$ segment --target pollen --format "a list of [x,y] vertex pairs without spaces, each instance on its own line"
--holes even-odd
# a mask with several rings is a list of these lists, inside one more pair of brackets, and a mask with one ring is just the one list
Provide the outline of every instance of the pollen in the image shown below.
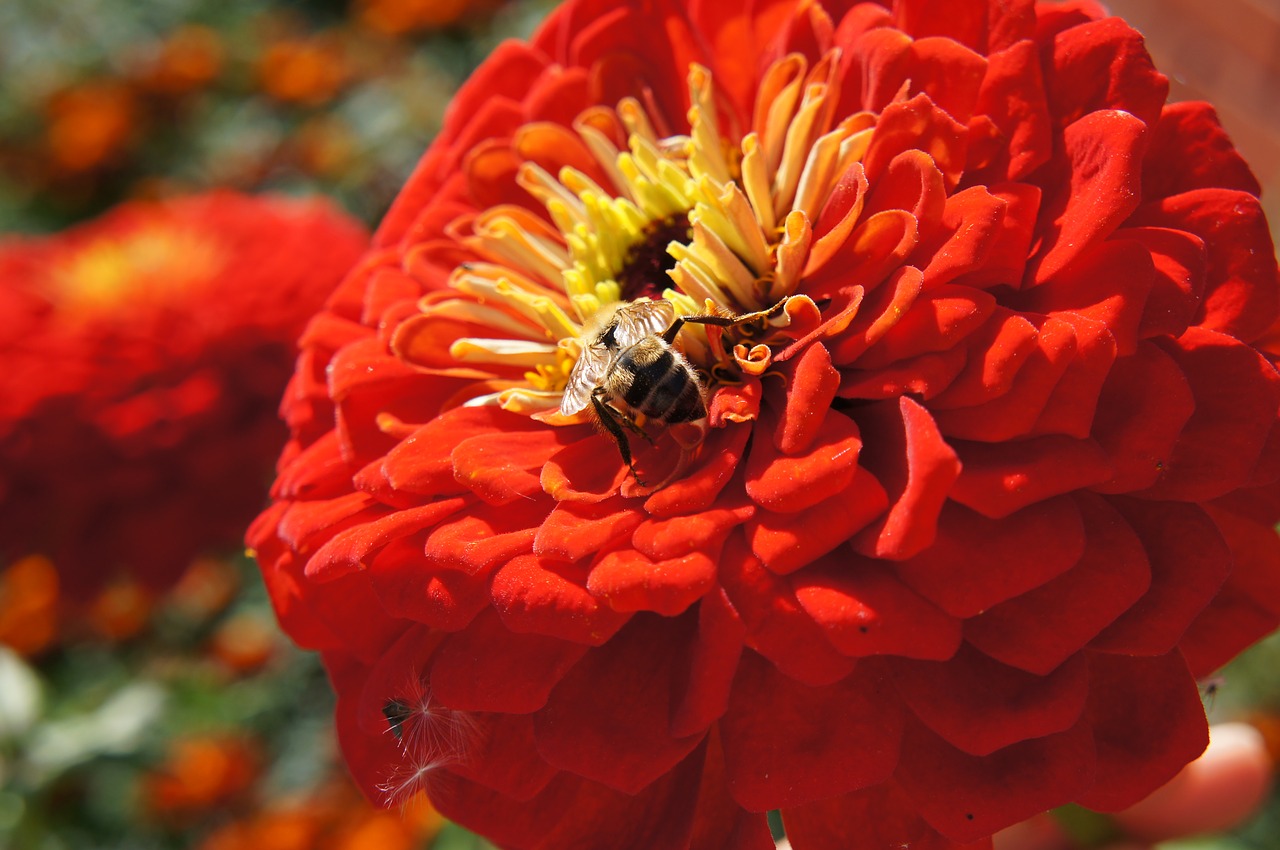
[[[817,239],[813,228],[836,187],[860,168],[876,118],[863,112],[834,122],[832,105],[838,98],[838,54],[832,53],[811,66],[801,55],[785,56],[768,69],[753,117],[741,136],[728,130],[737,123],[723,114],[710,70],[694,64],[688,70],[687,133],[661,137],[655,128],[672,122],[655,120],[637,99],[623,99],[613,111],[594,106],[572,125],[582,153],[595,161],[592,173],[565,166],[555,174],[528,160],[517,168],[515,182],[547,210],[544,218],[516,205],[500,205],[457,221],[451,233],[475,259],[455,269],[448,293],[436,293],[421,305],[424,327],[456,327],[458,321],[493,330],[447,342],[458,367],[448,373],[477,378],[468,406],[494,405],[557,424],[562,393],[585,341],[579,339],[594,316],[620,303],[664,299],[672,302],[678,317],[698,314],[743,315],[767,310],[795,296],[806,270],[821,264],[850,232],[838,223]],[[739,354],[719,342],[719,332],[687,324],[678,341],[684,355],[714,383],[723,375],[756,374],[772,360],[756,338]],[[515,149],[551,142],[535,138],[548,128],[533,123],[518,131]],[[817,308],[779,311],[784,321],[800,311],[808,319]],[[625,136],[624,150],[614,143]]]

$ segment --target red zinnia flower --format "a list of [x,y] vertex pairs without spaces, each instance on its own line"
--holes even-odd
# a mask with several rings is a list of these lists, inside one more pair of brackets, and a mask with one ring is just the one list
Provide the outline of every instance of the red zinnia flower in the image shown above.
[[[1165,105],[1166,88],[1135,32],[1091,3],[1036,7],[1029,0],[871,3],[783,0],[746,5],[670,0],[570,0],[529,44],[504,44],[458,95],[444,129],[385,221],[370,252],[310,326],[285,408],[293,433],[269,509],[250,532],[282,622],[298,643],[323,651],[339,697],[338,726],[347,760],[369,793],[391,797],[422,786],[445,814],[509,847],[771,847],[763,813],[778,808],[797,850],[965,843],[1061,802],[1117,810],[1156,788],[1203,749],[1207,731],[1195,681],[1275,626],[1280,613],[1280,545],[1275,534],[1280,376],[1258,347],[1277,317],[1277,267],[1253,178],[1205,104]],[[686,378],[653,338],[677,315],[752,315],[734,326],[686,324],[671,340],[705,381],[705,401],[673,400]],[[673,399],[641,416],[648,382],[667,379]],[[624,375],[603,375],[621,345],[638,340]]]
[[122,568],[152,585],[175,581],[193,556],[210,547],[231,545],[263,500],[270,463],[286,436],[274,413],[293,362],[297,333],[368,242],[362,227],[326,203],[251,198],[221,193],[162,203],[132,203],[54,237],[11,238],[0,244],[0,357],[0,556],[11,559],[35,552],[48,555],[60,571],[62,593],[85,599]]

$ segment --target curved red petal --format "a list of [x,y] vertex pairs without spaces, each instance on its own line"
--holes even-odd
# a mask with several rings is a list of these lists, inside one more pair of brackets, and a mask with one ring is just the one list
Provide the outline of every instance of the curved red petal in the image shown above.
[[924,659],[946,659],[952,656],[961,643],[961,622],[947,615],[903,585],[890,570],[872,560],[850,555],[830,555],[792,577],[792,584],[797,602],[814,621],[825,630],[826,636],[841,653],[852,656],[888,655]]
[[1119,513],[1102,497],[1077,493],[1075,497],[1085,525],[1087,547],[1073,568],[1040,586],[972,618],[965,622],[965,639],[998,661],[1034,673],[1047,674],[1075,653],[1138,600],[1150,585],[1151,571],[1141,542]]
[[[954,617],[970,618],[1005,600],[1013,599],[1053,579],[1075,565],[1085,549],[1085,529],[1079,509],[1071,498],[1064,496],[1034,504],[1001,519],[990,519],[954,503],[947,503],[940,515],[937,543],[920,554],[897,565],[898,574],[907,585]],[[1037,552],[1036,558],[1027,559],[1026,552]]]
[[1089,725],[1081,721],[1069,730],[1013,744],[986,756],[967,755],[915,722],[908,722],[902,743],[902,761],[894,777],[931,826],[946,837],[959,842],[974,841],[1076,797],[1094,781],[1095,759]]
[[446,636],[433,656],[430,671],[432,692],[446,705],[457,710],[525,714],[541,709],[554,686],[588,649],[584,645],[539,635],[519,635],[510,631],[494,611],[485,611],[478,616],[464,629]]
[[677,738],[671,734],[670,711],[673,684],[667,659],[684,653],[691,638],[695,620],[687,616],[673,620],[648,614],[638,614],[604,646],[592,649],[554,686],[546,706],[533,715],[538,749],[549,764],[633,795],[667,774],[698,746],[704,735],[695,734]]
[[743,655],[728,711],[720,723],[730,794],[748,811],[762,811],[776,807],[785,808],[872,785],[888,778],[898,762],[898,743],[902,728],[902,717],[891,685],[870,661],[835,683],[817,687],[794,682],[754,653]]
[[895,660],[891,666],[895,683],[909,709],[932,731],[963,752],[983,757],[1016,743],[1067,730],[1076,724],[1085,708],[1089,679],[1089,665],[1082,654],[1073,657],[1051,672],[1043,676],[1001,664],[965,643],[952,658],[942,661]]

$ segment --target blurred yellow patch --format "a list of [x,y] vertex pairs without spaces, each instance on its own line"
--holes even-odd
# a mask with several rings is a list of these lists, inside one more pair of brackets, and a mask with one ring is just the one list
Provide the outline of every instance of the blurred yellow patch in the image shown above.
[[215,279],[225,263],[224,252],[208,235],[194,230],[152,226],[121,235],[99,238],[76,251],[52,273],[53,295],[66,307],[90,309],[110,308],[125,301],[138,302],[164,300],[170,294],[183,292],[194,283]]

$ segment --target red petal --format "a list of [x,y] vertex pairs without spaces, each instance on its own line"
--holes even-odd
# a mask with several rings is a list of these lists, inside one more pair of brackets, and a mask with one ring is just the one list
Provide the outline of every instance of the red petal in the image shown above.
[[458,442],[451,454],[455,479],[461,483],[489,504],[500,505],[542,494],[539,472],[550,456],[572,440],[573,431],[561,428],[547,428],[539,431],[493,433],[469,437]]
[[1198,689],[1180,653],[1176,651],[1157,658],[1133,658],[1111,655],[1090,655],[1089,705],[1086,713],[1094,735],[1097,763],[1095,784],[1076,800],[1089,808],[1102,811],[1118,811],[1141,800],[1175,776],[1183,766],[1198,757],[1208,744],[1208,729]]
[[599,502],[559,501],[539,528],[534,539],[533,550],[539,557],[552,560],[577,561],[609,549],[619,542],[628,539],[644,518],[644,514],[631,500],[616,497]]
[[951,498],[993,519],[1006,516],[1030,504],[1106,481],[1112,477],[1113,468],[1102,449],[1091,440],[1079,440],[1052,435],[1013,442],[994,444],[960,441],[951,442],[961,461],[962,471],[952,490]]
[[336,533],[365,520],[376,518],[381,512],[374,506],[378,504],[365,493],[350,493],[333,499],[289,503],[277,526],[277,533],[282,541],[289,545],[295,552],[305,553],[321,545]]
[[1157,482],[1173,451],[1175,443],[1196,406],[1189,382],[1175,361],[1152,342],[1143,341],[1132,356],[1116,359],[1099,396],[1093,427],[1093,437],[1107,453],[1114,468],[1114,475],[1107,481],[1094,487],[1101,492],[1118,493],[1140,490]]
[[714,729],[708,740],[708,751],[695,826],[695,833],[689,845],[690,850],[774,850],[775,846],[765,816],[761,814],[748,812],[735,802],[728,792],[723,753],[718,732]]
[[842,554],[830,556],[791,577],[796,600],[809,616],[824,629],[828,639],[841,653],[849,656],[890,655],[910,658],[949,659],[960,644],[961,634],[960,622],[942,612],[899,582],[891,570],[875,561]]
[[1168,94],[1168,80],[1154,68],[1141,35],[1119,18],[1112,17],[1068,28],[1052,39],[1052,51],[1046,69],[1046,82],[1052,113],[1063,126],[1098,110],[1124,110],[1145,124],[1155,125]]
[[493,604],[508,628],[515,632],[541,634],[574,642],[598,646],[609,640],[630,617],[600,604],[585,588],[585,576],[580,569],[541,560],[533,555],[515,557],[495,572],[490,588]]
[[726,596],[747,630],[746,645],[772,661],[787,676],[812,685],[823,685],[840,680],[853,669],[854,661],[838,653],[825,640],[822,630],[799,605],[788,582],[764,568],[763,564],[748,551],[737,535],[728,539],[720,564],[720,579]]
[[[489,604],[488,572],[470,574],[457,570],[438,570],[429,568],[423,559],[420,542],[413,538],[406,538],[389,545],[372,562],[365,573],[377,595],[380,607],[387,615],[429,624],[446,632],[460,629]],[[350,611],[357,611],[354,600],[346,600],[347,618],[351,618]]]
[[696,514],[665,519],[652,518],[644,521],[633,534],[632,541],[636,549],[653,559],[663,559],[680,557],[695,551],[707,552],[718,551],[729,531],[751,517],[755,512],[754,506],[748,504],[733,508],[726,506],[712,509]]
[[690,616],[672,620],[652,615],[637,615],[604,646],[589,651],[554,688],[546,706],[535,715],[535,733],[539,751],[550,764],[633,795],[670,771],[696,747],[703,736],[699,734],[676,738],[670,734],[670,709],[673,686],[669,659],[686,653],[694,622]]
[[1280,626],[1280,540],[1270,523],[1260,523],[1230,512],[1211,508],[1210,513],[1231,550],[1232,572],[1218,595],[1190,626],[1180,645],[1182,651],[1196,676],[1208,676],[1245,648]]
[[1275,321],[1280,307],[1280,283],[1273,244],[1264,212],[1257,199],[1248,193],[1221,189],[1198,189],[1143,206],[1132,223],[1160,226],[1186,231],[1202,239],[1208,252],[1202,311],[1196,324],[1251,342],[1260,338]]
[[944,36],[976,50],[985,49],[987,32],[987,7],[983,0],[906,0],[894,4],[894,23],[900,29],[918,39],[928,36]]
[[[945,37],[917,37],[911,47],[912,60],[907,66],[905,79],[911,82],[910,93],[922,92],[929,96],[941,109],[958,121],[967,122],[974,112],[987,64],[986,58],[970,49],[974,44]],[[954,12],[946,18],[953,19],[957,3],[952,2],[949,7]]]
[[382,549],[392,541],[426,529],[465,506],[468,500],[459,498],[444,500],[416,508],[395,511],[385,516],[362,523],[339,533],[325,543],[307,562],[303,572],[308,578],[322,582],[365,568],[369,557]]
[[[851,290],[854,286],[863,286],[869,290],[881,285],[889,276],[903,272],[902,263],[918,243],[916,220],[910,213],[898,210],[886,210],[860,221],[852,234],[833,255],[841,260],[837,263],[830,263],[815,271],[805,270],[803,292],[818,300]],[[840,361],[833,350],[833,359]]]
[[1051,395],[1029,435],[1062,434],[1080,439],[1090,437],[1103,386],[1117,357],[1117,347],[1114,336],[1103,324],[1073,313],[1064,313],[1054,318],[1070,323],[1073,327],[1076,340],[1076,351],[1064,374],[1054,387]]
[[910,311],[922,291],[923,277],[919,270],[909,266],[900,268],[882,285],[876,288],[860,302],[853,303],[850,309],[854,314],[843,327],[839,325],[823,329],[832,336],[827,345],[834,362],[842,365],[850,363],[870,353],[873,358],[878,344]]
[[925,400],[935,397],[949,386],[966,366],[968,352],[963,348],[956,348],[940,353],[923,355],[900,362],[890,367],[872,370],[847,369],[843,371],[841,385],[837,393],[838,397],[852,399],[879,400],[893,399],[908,394],[914,394]]
[[1197,505],[1118,498],[1111,501],[1142,540],[1152,571],[1152,583],[1147,593],[1091,643],[1092,648],[1123,655],[1162,655],[1175,648],[1190,624],[1212,599],[1231,571],[1231,554],[1212,519]]
[[[453,774],[483,785],[514,801],[527,801],[542,793],[559,773],[541,760],[535,746],[532,718],[527,715],[494,714],[475,721],[479,724],[475,741],[462,761],[449,767]],[[453,790],[442,777],[440,788],[436,789],[428,781],[427,790],[437,799],[450,794]]]
[[848,487],[858,472],[857,458],[862,445],[855,422],[841,413],[829,409],[815,413],[823,416],[813,443],[802,455],[781,454],[770,440],[758,440],[754,442],[746,463],[746,493],[758,504],[771,510],[792,513],[811,507]]
[[762,510],[746,523],[746,535],[752,550],[774,573],[783,574],[795,571],[847,541],[888,508],[888,497],[876,479],[865,470],[859,469],[852,483],[843,491],[809,509],[796,513],[778,514]]
[[919,94],[907,100],[890,103],[881,111],[867,152],[863,159],[868,181],[874,186],[888,167],[891,160],[904,150],[919,149],[931,154],[937,167],[942,171],[948,188],[954,188],[964,168],[967,137],[967,129],[933,103],[926,94]]
[[1089,726],[1082,722],[1070,730],[1014,744],[987,756],[973,756],[960,752],[917,723],[908,723],[903,740],[902,760],[895,776],[930,826],[954,841],[972,841],[991,835],[998,830],[1077,797],[1094,779],[1094,758]]
[[955,281],[971,286],[990,287],[1000,285],[1018,287],[1024,276],[1027,261],[1030,256],[1035,224],[1038,218],[1041,195],[1040,187],[1021,183],[1002,183],[986,187],[994,199],[1004,202],[1003,213],[989,238],[984,241],[984,249],[975,266],[961,271]]
[[937,231],[923,235],[922,241],[908,261],[923,268],[925,289],[931,289],[982,267],[1003,232],[1007,202],[981,186],[973,186],[955,193],[947,198],[940,227]]
[[1166,460],[1161,478],[1142,495],[1155,498],[1200,501],[1218,497],[1246,484],[1270,433],[1280,401],[1280,374],[1255,350],[1225,335],[1194,327],[1176,341],[1163,339],[1156,343],[1174,359],[1188,381],[1195,398],[1195,411],[1182,430],[1171,456]]
[[928,411],[904,395],[895,406],[890,402],[868,405],[858,412],[864,439],[871,447],[864,464],[887,491],[891,507],[884,520],[858,537],[855,546],[862,553],[872,557],[900,560],[912,557],[934,543],[938,516],[953,484],[961,470],[955,452],[946,444]]
[[1145,138],[1145,126],[1129,112],[1103,111],[1086,114],[1063,131],[1064,161],[1055,167],[1063,175],[1054,179],[1057,185],[1046,188],[1038,233],[1043,246],[1041,256],[1030,264],[1029,274],[1033,280],[1040,281],[1053,277],[1079,255],[1104,240],[1137,208],[1140,197],[1140,167]]
[[1138,333],[1144,338],[1163,335],[1180,336],[1196,317],[1205,283],[1206,262],[1205,245],[1199,237],[1185,231],[1156,227],[1132,227],[1118,230],[1113,238],[1138,241],[1149,253],[1156,273]]
[[934,398],[929,406],[931,410],[973,406],[990,400],[1008,392],[1031,350],[1035,347],[1038,334],[1037,328],[1024,317],[1002,306],[997,306],[985,325],[968,336],[962,343],[969,351],[969,358],[964,370],[946,390]]
[[[787,809],[781,812],[789,841],[795,850],[884,850],[905,845],[914,850],[961,850],[960,846],[943,837],[921,819],[916,807],[895,782],[886,782],[862,790]],[[971,850],[990,850],[990,839],[983,843],[965,846]]]
[[608,552],[592,566],[587,585],[588,591],[618,612],[652,611],[667,616],[675,616],[683,612],[711,588],[716,578],[716,561],[714,555],[700,551],[655,561],[633,548]]
[[870,348],[855,361],[860,369],[873,369],[924,353],[948,350],[956,346],[979,328],[995,309],[995,298],[984,291],[964,286],[943,285],[921,294],[909,307],[901,318]]
[[1015,439],[1030,432],[1042,415],[1053,392],[1075,356],[1078,345],[1072,323],[1050,317],[1041,318],[1034,346],[1026,355],[1025,363],[1018,371],[1008,392],[987,402],[969,407],[941,410],[935,413],[936,427],[952,438],[997,442]]
[[1113,334],[1122,355],[1130,354],[1135,350],[1148,296],[1158,279],[1148,250],[1139,242],[1114,238],[1078,253],[1073,262],[1046,280],[1042,272],[1041,283],[1019,294],[1015,304],[1021,310],[1048,314],[1077,313],[1101,323]]
[[[689,846],[704,756],[700,750],[692,754],[668,774],[634,796],[561,772],[539,794],[522,802],[456,775],[442,778],[440,792],[432,795],[432,802],[447,818],[480,831],[500,846],[544,850],[589,846],[606,834],[618,850],[650,850],[656,847],[684,848]],[[664,817],[654,817],[653,812],[662,812]]]
[[644,503],[645,511],[653,516],[684,515],[707,509],[712,505],[739,466],[747,441],[753,430],[750,423],[737,423],[714,429],[702,445],[694,468],[687,474],[651,495]]
[[1143,197],[1150,199],[1159,199],[1202,188],[1236,189],[1257,196],[1261,191],[1257,180],[1224,131],[1212,106],[1206,103],[1193,101],[1166,104],[1152,133],[1143,171]]
[[431,686],[434,693],[445,705],[458,710],[521,714],[536,711],[544,705],[552,688],[586,652],[586,646],[539,635],[518,635],[508,630],[495,612],[487,611],[477,616],[468,627],[445,637],[433,658],[431,670]]
[[1016,743],[1069,729],[1080,719],[1088,693],[1089,665],[1082,654],[1074,657],[1044,677],[1000,664],[965,643],[952,659],[943,662],[896,660],[893,666],[895,684],[910,710],[929,728],[959,750],[972,755],[984,756]]
[[743,807],[754,812],[788,807],[873,785],[888,778],[897,763],[902,714],[894,690],[871,662],[834,684],[815,687],[794,682],[754,653],[743,655],[729,708],[720,723],[730,792]]
[[438,569],[460,570],[474,574],[519,555],[530,553],[539,526],[551,509],[553,503],[545,497],[503,506],[475,505],[463,515],[438,525],[427,537],[423,551],[429,565]]
[[1062,497],[1029,506],[1003,519],[991,520],[954,503],[947,503],[940,516],[937,543],[917,556],[895,566],[904,582],[953,616],[965,619],[1054,579],[1075,564],[1085,549],[1083,524],[1073,499]]
[[394,489],[402,492],[428,495],[462,493],[466,488],[455,479],[452,452],[460,441],[474,435],[541,429],[540,425],[527,418],[489,407],[461,407],[444,412],[424,425],[386,454],[383,464],[384,473]]
[[611,438],[600,435],[594,435],[570,445],[550,457],[541,471],[541,488],[557,501],[574,501],[599,502],[616,494],[622,483],[630,473],[618,453],[618,449]]
[[1086,549],[1073,569],[1038,587],[966,621],[965,638],[988,655],[1004,663],[1033,673],[1048,674],[1114,621],[1146,592],[1152,575],[1140,540],[1120,514],[1101,497],[1078,493],[1075,497],[1086,525]]
[[990,54],[976,109],[979,114],[989,116],[1005,139],[995,159],[988,167],[965,176],[968,181],[992,184],[1007,180],[1022,180],[1050,159],[1052,152],[1051,119],[1042,80],[1039,53],[1033,43],[1023,41],[1010,44],[1006,49]]
[[895,156],[868,195],[863,213],[865,217],[889,209],[904,210],[912,214],[922,235],[928,233],[940,223],[947,198],[943,176],[927,152],[912,149],[904,151]]
[[675,691],[671,714],[671,734],[680,738],[705,730],[724,713],[728,705],[732,684],[742,652],[746,629],[721,589],[717,589],[705,595],[699,607],[698,629],[688,653],[673,660],[675,671],[673,678]]
[[777,449],[787,455],[796,455],[809,449],[820,434],[826,419],[824,414],[830,407],[840,380],[840,374],[831,366],[831,357],[824,345],[816,344],[807,347],[798,358],[791,360],[785,399],[773,440]]

